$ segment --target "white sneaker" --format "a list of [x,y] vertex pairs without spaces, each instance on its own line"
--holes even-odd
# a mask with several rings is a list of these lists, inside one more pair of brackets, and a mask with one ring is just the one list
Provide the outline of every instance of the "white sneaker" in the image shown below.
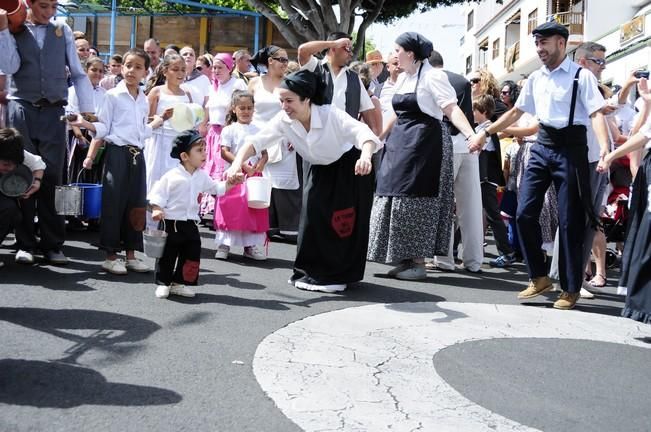
[[165,285],[158,285],[155,291],[155,296],[158,298],[166,298],[169,296],[170,292],[170,287]]
[[27,251],[23,250],[19,250],[16,254],[15,257],[15,261],[16,263],[25,264],[33,264],[34,262],[34,258],[33,254]]
[[396,278],[402,280],[423,280],[427,278],[427,275],[424,264],[413,264],[412,266],[400,272],[395,275]]
[[194,291],[193,291],[185,285],[173,283],[169,288],[169,294],[172,295],[177,295],[185,297],[194,297],[195,295]]
[[587,299],[592,299],[595,297],[594,294],[589,291],[585,288],[586,284],[588,286],[592,286],[585,281],[583,281],[582,286],[580,292],[580,298]]
[[225,245],[219,245],[215,254],[215,258],[218,259],[224,260],[228,259],[228,256],[230,251],[230,247]]
[[112,274],[119,275],[126,275],[127,271],[124,260],[118,258],[113,260],[106,260],[102,263],[101,267],[106,271]]
[[329,293],[340,292],[346,289],[346,284],[321,285],[313,284],[300,280],[295,282],[295,287],[299,289],[310,291],[316,291]]
[[150,271],[150,268],[141,260],[136,258],[134,259],[128,259],[126,262],[126,269],[132,271],[141,273],[145,273]]
[[244,251],[243,255],[244,257],[259,261],[262,261],[267,259],[267,257],[263,250],[262,250],[257,246],[249,246],[244,248]]

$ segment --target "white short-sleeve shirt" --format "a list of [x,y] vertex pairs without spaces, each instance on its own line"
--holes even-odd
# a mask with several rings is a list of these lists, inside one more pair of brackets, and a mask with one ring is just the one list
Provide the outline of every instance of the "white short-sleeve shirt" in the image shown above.
[[[537,116],[542,125],[559,129],[568,126],[574,78],[578,69],[579,65],[571,61],[567,58],[555,69],[551,72],[545,65],[531,74],[515,104],[517,109]],[[599,91],[597,79],[590,71],[583,69],[579,75],[579,87],[575,111],[574,124],[588,126],[590,122],[590,115],[601,109],[605,106],[605,100]]]

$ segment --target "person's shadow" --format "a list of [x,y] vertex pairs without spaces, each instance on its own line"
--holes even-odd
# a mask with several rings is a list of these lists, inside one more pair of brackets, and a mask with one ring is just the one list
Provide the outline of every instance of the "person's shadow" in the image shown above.
[[1,359],[0,364],[0,403],[48,408],[69,408],[86,405],[141,406],[175,404],[182,400],[182,396],[173,391],[155,387],[108,382],[104,376],[92,369],[56,362],[49,362],[19,359]]

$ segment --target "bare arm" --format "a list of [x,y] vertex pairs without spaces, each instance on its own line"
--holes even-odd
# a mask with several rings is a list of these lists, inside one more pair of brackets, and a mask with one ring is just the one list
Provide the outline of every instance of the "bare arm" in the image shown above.
[[247,160],[256,154],[256,151],[252,143],[247,143],[239,150],[232,163],[231,162],[231,167],[227,171],[227,177],[229,181],[234,181],[237,175],[237,174],[241,174],[242,166],[245,160]]
[[298,49],[298,60],[300,65],[304,65],[309,61],[311,56],[324,50],[332,48],[339,48],[348,46],[352,45],[350,39],[343,38],[333,41],[311,41],[300,45]]
[[381,124],[381,118],[379,124],[378,123],[375,109],[364,111],[361,114],[362,119],[365,124],[367,124],[374,134],[379,135],[381,132],[382,125]]
[[502,133],[508,136],[511,136],[523,138],[529,136],[531,136],[537,133],[539,129],[539,124],[537,122],[525,127],[508,127],[503,130]]
[[630,138],[623,144],[612,152],[606,155],[604,159],[600,160],[596,171],[603,172],[607,171],[612,161],[613,161],[629,153],[643,148],[649,139],[643,133],[639,132]]
[[455,102],[446,106],[443,110],[443,112],[458,130],[466,137],[470,137],[473,135],[474,131],[467,118],[463,112]]

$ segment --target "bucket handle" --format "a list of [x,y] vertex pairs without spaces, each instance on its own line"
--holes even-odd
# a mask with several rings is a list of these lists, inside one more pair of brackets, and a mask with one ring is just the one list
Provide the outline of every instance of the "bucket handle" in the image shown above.
[[76,182],[77,184],[81,183],[80,180],[81,175],[86,169],[82,167],[82,168],[79,172],[77,176]]

